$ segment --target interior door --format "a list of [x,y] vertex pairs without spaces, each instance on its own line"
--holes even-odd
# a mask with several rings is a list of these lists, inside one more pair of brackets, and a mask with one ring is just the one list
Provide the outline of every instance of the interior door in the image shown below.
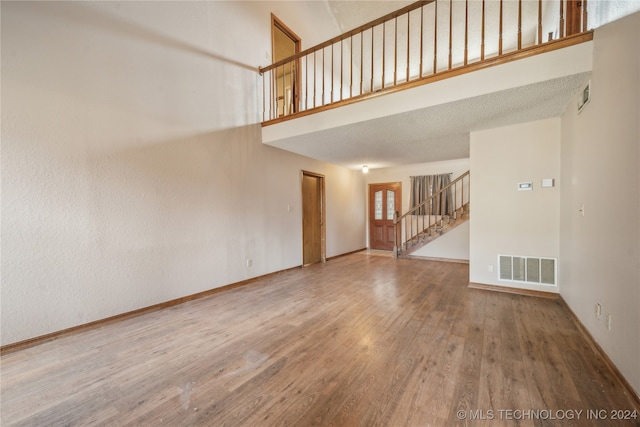
[[395,241],[393,220],[396,212],[400,212],[401,208],[401,182],[369,185],[369,212],[370,248],[381,250],[393,250]]
[[325,261],[325,237],[324,218],[325,214],[324,203],[324,176],[307,172],[302,172],[302,179],[303,242],[303,265],[308,265]]

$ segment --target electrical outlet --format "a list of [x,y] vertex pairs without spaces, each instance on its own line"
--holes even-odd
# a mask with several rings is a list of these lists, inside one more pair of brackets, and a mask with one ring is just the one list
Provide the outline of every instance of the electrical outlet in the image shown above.
[[596,302],[595,309],[594,313],[597,319],[600,319],[601,315],[601,304]]
[[246,261],[246,266],[248,267],[252,267],[252,260],[253,259],[249,258]]
[[489,264],[488,267],[488,272],[493,273],[494,271],[494,266],[493,264]]
[[607,328],[610,332],[612,328],[612,316],[611,314],[607,314]]

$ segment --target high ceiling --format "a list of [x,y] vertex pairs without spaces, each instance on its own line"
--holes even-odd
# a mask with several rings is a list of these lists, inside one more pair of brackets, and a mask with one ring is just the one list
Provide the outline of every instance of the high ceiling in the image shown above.
[[[268,144],[313,158],[354,169],[365,163],[374,168],[465,158],[469,157],[469,146],[470,132],[485,129],[560,116],[588,79],[588,73],[582,72],[545,81],[406,112],[354,123],[283,138]],[[414,1],[368,1],[350,0],[342,1],[328,0],[328,4],[341,31],[345,32],[408,5]]]
[[[366,164],[373,168],[465,158],[469,158],[470,136],[471,131],[558,116],[563,113],[569,101],[577,92],[587,78],[583,75],[574,75],[553,80],[447,103],[367,120],[360,120],[350,124],[281,138],[268,144],[309,157],[354,169]],[[329,0],[328,4],[342,33],[413,3],[413,1],[339,1]]]

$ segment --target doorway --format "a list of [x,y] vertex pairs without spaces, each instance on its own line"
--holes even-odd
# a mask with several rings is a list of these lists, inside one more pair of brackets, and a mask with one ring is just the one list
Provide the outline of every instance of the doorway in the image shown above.
[[[297,112],[297,107],[298,91],[296,87],[299,80],[299,59],[275,68],[274,79],[274,87],[276,92],[277,108],[277,113],[278,117],[287,115]],[[272,59],[274,63],[290,57],[300,52],[301,39],[280,20],[272,13]]]
[[310,172],[302,171],[302,198],[303,254],[303,266],[324,262],[326,258],[325,253],[325,205],[324,182],[324,176]]
[[385,250],[393,250],[395,244],[394,225],[394,220],[396,212],[400,213],[401,207],[401,182],[393,183],[369,184],[369,227],[370,237],[369,241],[370,249]]

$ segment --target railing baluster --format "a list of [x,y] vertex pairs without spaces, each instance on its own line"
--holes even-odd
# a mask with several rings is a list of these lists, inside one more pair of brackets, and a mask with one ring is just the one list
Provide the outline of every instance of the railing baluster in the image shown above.
[[363,79],[364,77],[363,72],[364,68],[363,57],[364,45],[363,41],[364,37],[364,33],[361,33],[360,36],[360,85],[360,89],[359,94],[362,95],[363,93]]
[[481,25],[481,53],[480,57],[481,61],[484,60],[485,54],[485,0],[482,0],[482,4]]
[[560,33],[560,38],[563,38],[565,33],[565,28],[564,5],[564,0],[560,0],[560,27],[559,25]]
[[424,17],[424,12],[425,6],[424,6],[420,8],[420,40],[419,47],[420,51],[419,56],[419,71],[418,75],[421,79],[423,75],[423,41],[424,33],[423,35]]
[[437,47],[438,45],[437,40],[438,14],[437,15],[438,7],[438,0],[436,0],[435,3],[435,9],[434,30],[434,55],[433,70],[433,74],[437,74]]
[[385,74],[386,47],[386,23],[387,22],[383,23],[382,32],[382,77],[381,88],[384,89],[385,85]]
[[468,63],[468,0],[465,0],[465,24],[464,53],[464,65],[466,66]]
[[370,92],[373,93],[374,91],[374,29],[372,26],[371,31],[371,81]]
[[266,108],[265,104],[266,102],[266,98],[265,89],[266,91],[265,84],[265,76],[266,75],[262,74],[262,84],[263,100],[262,105],[263,103],[262,109],[263,107],[262,119],[264,122],[265,118]]
[[538,20],[537,39],[537,44],[541,44],[542,42],[542,0],[538,0]]
[[[408,240],[407,237],[408,228],[407,221],[408,218],[405,217],[404,222],[404,237],[403,241],[406,242]],[[403,246],[404,248],[404,244],[403,242]]]
[[406,72],[406,81],[407,83],[410,79],[410,50],[411,30],[410,13],[407,13],[407,51]]
[[517,45],[517,50],[521,50],[522,46],[522,0],[518,0],[518,24]]
[[335,44],[331,44],[331,73],[330,71],[331,78],[331,87],[330,92],[329,103],[332,103],[334,100],[334,73],[335,75],[334,66],[334,56],[335,56],[334,52],[334,48]]
[[502,55],[503,47],[503,0],[500,0],[499,11],[499,38],[498,55]]
[[297,101],[297,94],[295,89],[297,84],[296,75],[297,77],[297,70],[295,65],[295,61],[292,61],[290,66],[291,78],[291,92],[292,96],[291,103],[291,109],[290,114],[294,113],[298,110]]
[[457,197],[457,183],[454,187],[453,195],[454,219],[458,220],[457,219],[457,212],[458,208]]
[[349,97],[353,97],[353,37],[351,37],[350,42],[350,71],[349,90]]
[[[416,234],[413,231],[413,217],[411,220],[411,240],[413,243],[413,240]],[[418,228],[418,224],[416,222],[416,228]],[[414,216],[413,214],[412,216]]]
[[397,85],[397,65],[398,67],[397,60],[398,51],[397,42],[397,29],[398,31],[397,16],[394,22],[394,65],[393,78],[393,82],[394,86]]
[[340,79],[339,92],[340,94],[339,99],[342,100],[343,98],[343,76],[344,72],[343,67],[343,41],[340,41]]
[[[284,63],[282,66],[282,92],[284,95]],[[283,95],[282,110],[282,115],[284,115],[284,97]],[[278,116],[280,116],[280,110],[278,106]],[[279,96],[278,97],[279,99]]]
[[463,206],[462,212],[464,215],[464,177],[462,180],[462,208]]
[[452,0],[450,0],[449,3],[449,42],[448,63],[448,69],[451,70],[452,68],[452,26],[453,20],[452,22],[453,12],[453,4]]
[[[282,84],[284,88],[284,65],[282,65]],[[280,116],[280,106],[278,106],[278,111],[276,112],[277,116]],[[276,92],[279,93],[278,87],[276,85]],[[276,72],[276,79],[278,78]],[[278,100],[280,98],[279,94],[278,96]],[[283,91],[284,93],[284,89],[282,89]],[[284,112],[284,107],[283,110]],[[276,102],[277,104],[277,101]]]
[[277,73],[277,69],[272,69],[270,77],[270,89],[272,97],[270,101],[269,111],[272,118],[277,118],[277,98],[276,89],[277,79],[276,75]]
[[326,71],[325,59],[326,47],[322,49],[322,68],[321,66],[322,74],[322,88],[321,93],[322,101],[322,105],[325,105],[325,99],[326,93],[325,89]]

